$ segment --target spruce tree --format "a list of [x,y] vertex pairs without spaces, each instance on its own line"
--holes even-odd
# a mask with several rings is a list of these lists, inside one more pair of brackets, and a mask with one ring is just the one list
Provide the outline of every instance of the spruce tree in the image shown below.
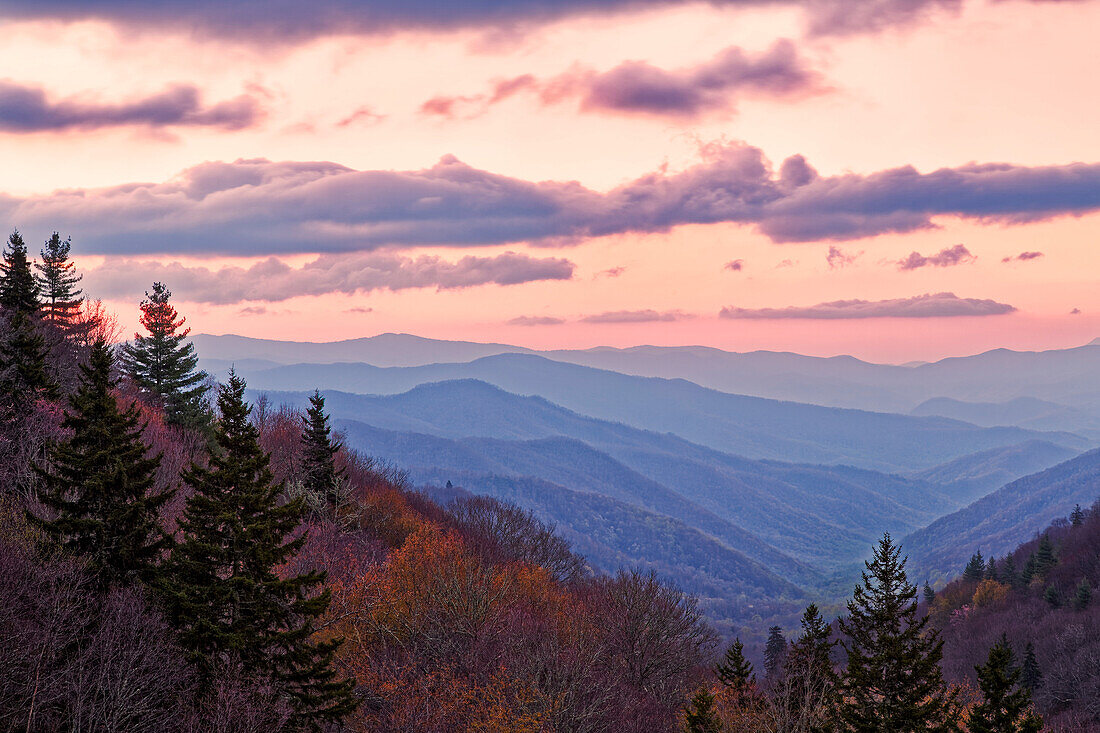
[[69,260],[71,245],[71,238],[61,240],[58,232],[54,232],[41,251],[42,263],[34,265],[39,272],[36,278],[42,298],[41,317],[46,321],[66,331],[70,328],[80,310],[83,298],[81,289],[75,287],[84,277],[75,272],[75,264]]
[[970,559],[963,572],[963,579],[969,582],[979,582],[984,576],[986,569],[985,562],[979,549]]
[[341,444],[332,440],[328,417],[324,411],[324,398],[317,390],[310,398],[311,405],[303,419],[302,445],[303,449],[303,482],[306,489],[318,496],[322,496],[332,505],[339,504],[340,494],[338,489],[340,480],[344,477],[345,471],[336,469],[335,456],[341,448]]
[[1074,608],[1078,610],[1083,610],[1088,607],[1091,601],[1092,589],[1090,584],[1087,578],[1082,578],[1077,587],[1074,598]]
[[787,652],[787,641],[780,626],[772,626],[769,630],[769,636],[766,643],[764,655],[765,665],[765,674],[767,679],[773,680],[781,673]]
[[1048,534],[1044,534],[1040,540],[1035,556],[1034,574],[1044,579],[1050,571],[1057,563],[1053,545]]
[[1078,527],[1082,525],[1084,520],[1084,513],[1079,503],[1074,506],[1075,507],[1070,516],[1071,525],[1074,527]]
[[40,308],[38,287],[32,272],[26,245],[18,231],[14,230],[9,237],[8,244],[4,251],[0,265],[0,305],[9,315],[18,313],[30,317],[35,316]]
[[738,637],[727,649],[723,659],[716,667],[717,678],[725,686],[736,691],[744,691],[756,683],[752,664],[744,656],[742,643]]
[[1016,567],[1015,562],[1014,555],[1010,552],[1006,557],[1001,568],[1000,575],[1004,582],[1015,587],[1019,587],[1021,579]]
[[1039,733],[1042,729],[1042,719],[1032,711],[1029,689],[1018,685],[1022,671],[1014,666],[1013,653],[1006,637],[1002,635],[1001,639],[991,648],[986,664],[975,666],[983,699],[971,711],[969,719],[969,733]]
[[988,560],[984,578],[1000,582],[1000,575],[995,557],[991,556]]
[[1046,589],[1044,593],[1044,599],[1051,607],[1056,608],[1061,607],[1062,603],[1061,595],[1055,585],[1051,583]]
[[947,731],[956,729],[958,713],[955,698],[945,688],[940,667],[943,643],[934,629],[927,627],[928,617],[917,617],[916,587],[908,583],[899,549],[887,533],[878,545],[848,603],[849,617],[840,621],[841,632],[847,637],[843,644],[848,656],[847,665],[841,686],[842,700],[838,707],[840,719],[846,729],[853,731],[904,733],[911,731]]
[[310,640],[315,620],[324,613],[331,599],[328,590],[314,592],[324,582],[324,574],[313,572],[282,578],[275,572],[301,548],[305,535],[293,536],[305,514],[300,498],[280,503],[282,487],[274,483],[268,456],[259,448],[259,432],[249,419],[250,408],[244,402],[245,382],[231,372],[229,382],[221,387],[217,402],[220,417],[214,431],[216,447],[206,468],[194,464],[182,477],[193,490],[179,524],[184,538],[172,553],[164,596],[170,617],[179,630],[181,642],[206,682],[221,665],[240,665],[249,674],[266,675],[293,704],[295,726],[309,730],[342,717],[355,708],[351,682],[336,681],[332,661],[341,640],[315,643]]
[[1029,641],[1026,646],[1025,650],[1025,654],[1021,670],[1020,682],[1023,687],[1032,692],[1041,688],[1043,683],[1041,671],[1039,667],[1035,653],[1033,644]]
[[838,642],[831,639],[831,630],[822,617],[816,605],[811,604],[805,611],[801,619],[802,634],[791,644],[787,659],[787,672],[794,688],[794,700],[798,708],[797,719],[809,722],[809,733],[815,733],[833,730],[832,721],[837,702],[836,687],[837,680],[831,658],[832,651]]
[[716,671],[719,682],[739,696],[746,695],[755,685],[755,677],[752,665],[745,657],[743,651],[743,645],[740,639],[735,639],[726,650],[723,660],[716,667]]
[[720,733],[723,728],[721,721],[715,708],[715,698],[707,689],[701,688],[693,696],[685,712],[685,726],[687,733]]
[[1024,568],[1020,576],[1022,586],[1023,585],[1028,585],[1036,576],[1037,561],[1035,552],[1031,552],[1029,555]]
[[927,606],[931,607],[931,606],[935,600],[936,596],[935,592],[926,580],[923,587],[923,595]]
[[180,330],[186,319],[178,317],[177,310],[169,303],[171,293],[162,283],[154,283],[152,293],[146,292],[146,298],[141,304],[141,324],[150,332],[147,336],[135,333],[134,340],[122,347],[121,360],[124,369],[138,386],[161,402],[168,424],[193,427],[205,427],[210,420],[205,401],[207,373],[197,369],[198,358],[193,345],[185,340],[191,329]]
[[30,316],[20,311],[9,311],[4,330],[0,335],[0,406],[12,411],[18,419],[28,405],[38,398],[56,399],[60,390],[47,371],[48,348],[44,337],[35,327]]
[[172,493],[154,491],[155,474],[160,463],[160,455],[150,457],[142,436],[143,430],[135,404],[120,411],[114,392],[117,383],[112,374],[114,362],[110,348],[102,340],[93,345],[89,365],[81,365],[81,382],[62,423],[73,436],[50,450],[48,470],[38,469],[45,485],[38,498],[54,514],[53,518],[33,516],[33,521],[56,539],[64,550],[87,559],[90,569],[103,587],[153,581],[157,566],[170,541],[159,525],[159,511]]

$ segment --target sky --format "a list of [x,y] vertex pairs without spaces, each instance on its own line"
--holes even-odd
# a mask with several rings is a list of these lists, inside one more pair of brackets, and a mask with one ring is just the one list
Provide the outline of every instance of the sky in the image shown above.
[[89,295],[103,299],[132,331],[144,291],[163,280],[194,331],[320,342],[392,332],[550,348],[700,344],[738,351],[769,349],[901,363],[1001,348],[1032,349],[1075,347],[1099,336],[1100,147],[1097,143],[1100,2],[1085,0],[711,0],[470,0],[331,0],[228,3],[211,0],[5,0],[0,12],[0,225],[19,229],[34,250],[55,230],[69,237]]

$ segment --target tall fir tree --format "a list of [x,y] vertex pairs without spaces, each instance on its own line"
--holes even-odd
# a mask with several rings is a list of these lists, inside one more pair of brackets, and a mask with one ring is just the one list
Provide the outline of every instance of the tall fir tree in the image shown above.
[[1092,596],[1092,588],[1087,578],[1082,578],[1076,589],[1073,602],[1074,608],[1078,610],[1085,610],[1090,604]]
[[32,272],[26,245],[17,229],[9,237],[8,244],[4,251],[0,265],[0,307],[9,314],[19,313],[29,317],[35,316],[40,309],[39,290]]
[[176,309],[170,304],[171,292],[161,283],[157,282],[141,304],[141,324],[148,332],[148,336],[135,333],[133,341],[123,346],[121,352],[121,363],[127,373],[139,387],[161,402],[168,424],[192,427],[206,427],[209,423],[210,417],[205,400],[207,374],[197,368],[198,358],[192,343],[185,341],[191,329],[180,330],[186,319],[178,317]]
[[780,676],[787,653],[787,641],[780,626],[771,626],[769,630],[769,635],[765,647],[764,658],[766,679],[772,680]]
[[80,384],[62,424],[73,433],[70,439],[51,448],[47,469],[39,469],[44,487],[38,497],[53,517],[34,516],[32,520],[71,554],[85,558],[101,587],[154,581],[160,561],[171,541],[159,525],[159,511],[171,495],[171,491],[154,491],[156,473],[161,456],[150,456],[142,437],[143,430],[136,404],[120,410],[114,391],[118,383],[112,374],[114,362],[110,347],[101,340],[93,345],[89,364],[81,366]]
[[963,572],[963,579],[969,582],[978,582],[984,578],[986,567],[984,559],[979,549],[974,555],[972,555]]
[[305,488],[316,495],[324,497],[332,505],[338,505],[340,497],[339,483],[347,471],[336,468],[335,457],[342,445],[332,439],[328,416],[324,410],[324,397],[316,390],[310,398],[310,405],[303,419],[302,445],[303,451],[303,480]]
[[76,273],[74,263],[70,261],[71,238],[62,240],[58,232],[54,232],[41,251],[42,263],[34,265],[38,271],[36,278],[42,301],[41,316],[44,320],[56,326],[66,332],[70,330],[79,313],[84,299],[81,289],[77,287],[83,276]]
[[1041,538],[1035,554],[1034,574],[1045,579],[1050,571],[1057,563],[1054,547],[1049,534],[1044,534]]
[[958,712],[955,697],[946,690],[940,667],[943,643],[935,629],[927,628],[928,616],[917,618],[916,586],[908,583],[899,547],[885,534],[877,547],[847,605],[849,616],[839,623],[846,640],[842,642],[847,654],[847,665],[840,688],[842,700],[838,707],[839,717],[844,729],[861,733],[907,733],[911,731],[952,731],[958,728]]
[[923,587],[923,594],[926,605],[931,607],[936,597],[936,593],[926,580]]
[[1033,643],[1029,641],[1026,645],[1024,659],[1022,664],[1020,682],[1023,687],[1032,692],[1041,688],[1043,683],[1042,674],[1035,653]]
[[706,688],[702,688],[693,695],[685,712],[685,729],[687,733],[719,733],[724,730],[716,709],[714,696]]
[[245,383],[232,372],[227,384],[221,387],[217,402],[219,417],[214,430],[216,447],[206,468],[194,464],[182,477],[193,489],[179,524],[183,537],[172,553],[164,589],[165,604],[179,632],[182,644],[206,681],[223,665],[240,665],[247,673],[267,676],[292,703],[295,727],[308,730],[341,718],[355,708],[351,681],[337,681],[332,661],[341,641],[311,642],[315,620],[324,613],[331,599],[327,589],[317,593],[325,575],[314,572],[281,578],[275,571],[298,551],[306,539],[303,533],[292,537],[304,517],[304,507],[300,499],[280,502],[282,487],[274,483],[268,456],[259,448],[259,432],[249,419],[250,408],[244,402]]
[[716,667],[716,671],[719,682],[738,696],[744,696],[749,694],[755,686],[755,676],[752,665],[745,657],[743,651],[743,644],[739,639],[735,639],[726,650],[723,658]]
[[832,652],[837,642],[831,638],[831,629],[822,617],[816,605],[812,604],[806,608],[801,620],[801,634],[790,646],[787,657],[787,673],[795,689],[794,699],[800,708],[796,717],[808,724],[807,733],[825,733],[834,730],[835,712],[838,701],[836,690],[837,679],[831,658]]
[[0,407],[10,410],[17,419],[25,412],[26,406],[38,398],[56,399],[59,393],[58,386],[47,370],[47,362],[49,351],[45,338],[36,328],[30,316],[20,311],[10,311],[4,323],[4,328],[0,335]]
[[1084,520],[1084,513],[1079,503],[1075,505],[1075,506],[1070,516],[1070,522],[1073,527],[1078,527],[1082,525]]
[[970,710],[968,733],[1039,733],[1042,729],[1042,719],[1032,711],[1030,692],[1026,687],[1018,686],[1022,671],[1015,667],[1013,653],[1006,637],[1002,636],[991,649],[986,663],[975,667],[983,699]]

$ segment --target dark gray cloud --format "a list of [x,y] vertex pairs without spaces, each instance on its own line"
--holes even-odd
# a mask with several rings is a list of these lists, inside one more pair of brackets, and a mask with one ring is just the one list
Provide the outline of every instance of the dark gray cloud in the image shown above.
[[268,258],[247,268],[227,267],[216,271],[205,267],[132,260],[113,260],[87,273],[88,286],[104,298],[138,297],[149,282],[160,281],[169,283],[176,296],[186,301],[225,304],[246,301],[276,302],[299,296],[312,296],[333,293],[355,294],[381,289],[396,290],[416,288],[458,289],[487,284],[510,285],[543,280],[566,280],[572,277],[575,265],[566,259],[540,258],[509,252],[491,257],[466,256],[453,263],[434,256],[406,257],[385,253],[366,253],[342,255],[325,254],[299,268],[294,268],[275,258]]
[[946,267],[973,262],[977,258],[962,244],[958,244],[951,247],[945,248],[933,255],[925,256],[915,251],[911,252],[907,257],[897,263],[900,270],[913,270],[927,266]]
[[819,76],[798,53],[792,41],[782,39],[762,54],[752,55],[737,47],[726,48],[713,59],[696,66],[669,71],[642,61],[628,61],[606,72],[576,71],[541,80],[529,74],[495,82],[491,91],[479,95],[433,97],[420,106],[422,114],[451,118],[459,116],[473,117],[484,113],[493,105],[525,90],[537,94],[544,104],[554,104],[570,99],[580,99],[581,111],[609,112],[679,117],[694,117],[711,111],[732,111],[739,96],[787,97],[800,96],[823,91]]
[[136,183],[102,189],[68,190],[24,198],[0,195],[0,219],[37,237],[56,230],[77,233],[77,252],[126,254],[176,252],[248,255],[305,252],[358,251],[389,246],[420,245],[461,246],[529,242],[549,246],[574,244],[588,237],[635,232],[662,232],[679,225],[725,222],[753,225],[775,242],[836,241],[933,228],[937,215],[1011,224],[1100,210],[1100,164],[1029,167],[1006,164],[972,165],[921,173],[910,166],[866,175],[818,176],[801,158],[785,161],[778,176],[758,147],[732,144],[708,146],[700,163],[679,173],[654,172],[603,193],[574,182],[532,182],[481,171],[448,156],[429,169],[414,171],[356,171],[334,163],[251,160],[200,164],[164,183]]
[[[264,2],[228,2],[224,0],[95,0],[6,0],[0,4],[0,19],[100,20],[140,27],[192,32],[204,36],[263,43],[292,42],[325,35],[355,33],[386,33],[404,29],[449,30],[463,28],[484,28],[500,35],[501,29],[518,28],[580,14],[601,14],[689,4],[690,0],[465,0],[456,3],[433,0],[316,0],[307,4],[296,0],[268,0]],[[962,0],[861,0],[857,3],[841,0],[709,0],[717,7],[791,6],[804,8],[810,32],[819,35],[869,32],[917,22],[934,10],[958,11]]]
[[548,316],[519,316],[506,321],[507,325],[526,326],[560,325],[566,322],[563,318]]
[[944,292],[911,297],[876,301],[856,300],[843,300],[823,303],[806,307],[790,306],[782,308],[769,308],[753,309],[726,307],[720,311],[719,317],[733,319],[830,319],[903,318],[918,318],[998,315],[1014,312],[1016,307],[986,299],[960,298],[953,294]]
[[1014,256],[1007,256],[1002,259],[1002,263],[1008,263],[1014,261],[1030,261],[1044,256],[1043,252],[1035,251],[1026,251]]
[[0,131],[19,133],[56,131],[74,128],[87,129],[138,125],[157,127],[180,126],[205,126],[234,130],[253,126],[261,116],[260,104],[252,96],[246,95],[210,106],[203,106],[198,88],[191,85],[177,84],[158,94],[124,103],[110,104],[71,98],[50,102],[44,89],[0,80]]
[[606,324],[619,323],[672,322],[692,317],[680,311],[671,311],[661,312],[650,309],[642,310],[628,310],[614,311],[585,316],[579,319],[580,322]]

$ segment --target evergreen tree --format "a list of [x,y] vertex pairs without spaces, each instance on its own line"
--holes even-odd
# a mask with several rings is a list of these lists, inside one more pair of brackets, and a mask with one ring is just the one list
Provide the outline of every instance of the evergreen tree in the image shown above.
[[1084,610],[1090,604],[1092,592],[1091,586],[1087,578],[1082,578],[1076,590],[1074,598],[1074,608],[1078,610]]
[[1020,682],[1023,687],[1032,692],[1041,688],[1043,683],[1041,670],[1040,670],[1034,650],[1033,644],[1029,641],[1026,646],[1025,650],[1025,654],[1021,670]]
[[995,557],[991,556],[988,560],[984,576],[984,578],[1000,582],[1000,575]]
[[26,406],[38,398],[57,399],[58,387],[47,371],[48,348],[44,336],[38,332],[28,315],[20,311],[10,311],[7,316],[4,331],[0,336],[0,407],[7,407],[18,419],[25,410]]
[[931,607],[936,597],[935,592],[926,580],[923,587],[923,593],[925,601],[927,606]]
[[1002,635],[1001,639],[991,648],[986,664],[976,666],[979,684],[983,697],[982,701],[971,710],[969,721],[969,733],[1039,733],[1042,729],[1042,719],[1032,711],[1029,689],[1018,686],[1022,671],[1014,666],[1013,653],[1006,637]]
[[811,604],[805,611],[801,619],[802,634],[790,647],[787,659],[787,672],[794,688],[794,699],[798,708],[797,719],[809,722],[809,733],[816,733],[834,730],[831,724],[837,701],[836,690],[836,677],[831,658],[832,651],[838,642],[831,639],[831,630],[822,617],[816,605]]
[[324,398],[317,390],[310,398],[311,405],[303,419],[303,430],[302,439],[304,464],[303,469],[305,488],[317,495],[325,497],[330,504],[336,505],[340,499],[338,486],[345,473],[343,469],[338,471],[335,466],[335,455],[341,449],[341,444],[332,440],[328,417],[324,411]]
[[847,666],[841,686],[842,700],[838,707],[840,718],[847,730],[872,732],[947,731],[956,729],[958,715],[955,697],[946,691],[940,668],[943,643],[934,629],[927,627],[928,617],[917,618],[916,587],[908,583],[899,549],[887,533],[879,543],[848,603],[849,617],[841,621],[840,626],[847,639],[843,644],[848,654]]
[[89,365],[81,365],[81,380],[62,425],[73,432],[70,439],[50,449],[49,470],[39,470],[45,486],[38,499],[55,514],[55,518],[33,517],[33,521],[58,540],[62,548],[85,559],[102,587],[154,580],[159,560],[171,541],[158,524],[159,512],[172,493],[152,491],[161,456],[150,457],[142,436],[143,430],[135,404],[121,411],[114,393],[117,382],[112,375],[114,361],[109,347],[102,340],[93,345]]
[[766,643],[764,655],[765,667],[765,674],[767,679],[774,679],[781,673],[787,652],[787,641],[780,626],[772,626],[769,630],[769,636]]
[[720,683],[739,695],[746,695],[755,685],[755,677],[752,665],[745,657],[743,653],[743,645],[740,639],[735,639],[727,649],[723,659],[716,667],[716,672]]
[[715,697],[706,689],[701,687],[692,698],[686,710],[685,719],[687,733],[720,733],[723,727],[715,707]]
[[1009,553],[1002,564],[1000,575],[1004,582],[1017,588],[1020,584],[1021,579],[1016,567],[1013,553]]
[[215,428],[216,451],[210,456],[208,467],[192,466],[182,477],[193,489],[180,522],[183,540],[173,551],[164,596],[170,617],[179,630],[181,642],[207,682],[219,666],[240,664],[248,673],[267,675],[294,706],[296,726],[307,730],[344,716],[355,707],[351,681],[336,681],[332,661],[341,641],[312,643],[313,621],[324,613],[331,599],[328,590],[313,593],[324,581],[324,574],[314,572],[281,578],[274,572],[300,549],[306,537],[291,538],[304,516],[304,506],[299,498],[280,504],[281,486],[274,484],[268,456],[258,445],[259,432],[249,420],[250,409],[244,402],[245,383],[233,373],[216,400],[220,416]]
[[191,329],[178,330],[185,322],[170,303],[171,292],[161,283],[154,283],[152,293],[146,292],[146,298],[141,304],[141,323],[150,334],[146,336],[135,333],[134,340],[122,347],[121,361],[125,370],[138,386],[159,400],[164,408],[166,420],[169,424],[204,428],[210,421],[205,399],[207,374],[197,369],[198,358],[193,345],[185,340]]
[[71,238],[62,241],[58,232],[54,232],[41,251],[42,263],[35,265],[39,272],[36,278],[42,297],[42,318],[66,331],[79,313],[83,300],[82,291],[76,286],[84,277],[75,272],[75,264],[69,260],[71,245]]
[[964,570],[963,579],[969,582],[978,582],[983,579],[986,569],[985,562],[979,549],[970,559]]
[[1081,508],[1080,504],[1076,504],[1074,509],[1071,513],[1070,520],[1073,527],[1078,527],[1082,525],[1084,520],[1084,513]]
[[1026,585],[1030,584],[1031,581],[1036,575],[1037,562],[1036,555],[1033,551],[1029,555],[1024,568],[1021,574],[1021,584]]
[[1035,556],[1034,574],[1045,579],[1052,568],[1057,564],[1057,560],[1055,556],[1053,544],[1048,534],[1044,534],[1040,540]]
[[1044,599],[1051,607],[1056,608],[1060,607],[1062,604],[1062,598],[1055,585],[1051,584],[1046,589],[1044,593]]
[[31,270],[26,244],[16,229],[9,237],[8,246],[4,251],[0,265],[0,306],[9,314],[22,314],[29,317],[34,316],[40,308],[37,285]]

